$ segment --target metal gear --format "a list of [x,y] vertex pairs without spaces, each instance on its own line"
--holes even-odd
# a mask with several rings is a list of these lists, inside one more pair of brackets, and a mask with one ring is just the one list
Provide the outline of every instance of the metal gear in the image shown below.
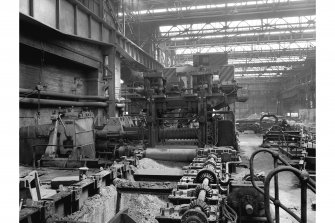
[[208,178],[210,184],[217,183],[218,180],[216,175],[215,172],[214,172],[210,169],[205,168],[207,169],[203,169],[199,171],[196,177],[195,182],[196,183],[202,183],[205,178]]
[[206,185],[207,186],[200,184],[202,185],[198,185],[195,190],[195,195],[197,198],[201,190],[205,190],[206,192],[206,197],[212,197],[213,193],[213,191],[210,187]]
[[213,158],[215,162],[216,162],[218,158],[217,157],[215,154],[212,153],[208,155],[208,159],[209,159]]
[[206,161],[203,166],[206,167],[208,165],[210,165],[214,168],[216,168],[216,162],[209,159],[209,160]]
[[181,219],[181,223],[208,223],[207,216],[201,211],[194,209],[189,209],[191,210],[186,211],[183,215]]
[[202,200],[197,199],[195,200],[194,200],[190,203],[189,208],[192,209],[196,209],[194,208],[198,207],[207,215],[205,216],[209,216],[210,207],[209,204],[208,206],[206,202]]

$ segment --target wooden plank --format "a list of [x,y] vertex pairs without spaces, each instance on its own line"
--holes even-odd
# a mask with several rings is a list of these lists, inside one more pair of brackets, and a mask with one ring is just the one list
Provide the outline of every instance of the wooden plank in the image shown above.
[[120,192],[126,192],[147,193],[171,193],[174,188],[177,188],[177,182],[165,182],[145,181],[131,181],[123,179],[117,178],[113,181],[113,183],[117,188]]
[[19,217],[20,221],[24,219],[27,219],[32,215],[41,211],[40,210],[38,207],[26,207],[22,209],[21,210],[19,214],[20,215]]

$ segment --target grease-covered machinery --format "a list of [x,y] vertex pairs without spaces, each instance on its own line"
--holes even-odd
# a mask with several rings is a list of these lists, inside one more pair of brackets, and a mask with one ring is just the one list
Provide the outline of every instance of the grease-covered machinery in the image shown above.
[[232,147],[215,147],[211,148],[203,148],[198,150],[197,156],[188,167],[176,188],[168,198],[173,205],[167,204],[167,207],[161,208],[160,213],[156,218],[160,223],[169,222],[195,223],[226,222],[238,220],[242,222],[262,221],[266,221],[264,209],[263,196],[253,188],[250,182],[246,181],[234,181],[233,178],[236,166],[241,162],[241,158]]
[[[20,145],[20,151],[27,151],[26,154],[33,157],[31,162],[34,165],[38,164],[42,166],[67,167],[72,168],[80,167],[84,165],[91,167],[97,167],[112,163],[115,161],[127,160],[130,164],[137,165],[138,159],[142,157],[143,144],[139,143],[135,144],[133,142],[139,142],[142,138],[144,133],[139,135],[140,128],[136,127],[133,121],[137,119],[131,119],[123,117],[114,118],[110,118],[107,125],[102,129],[95,129],[94,122],[94,114],[89,111],[74,111],[74,109],[58,109],[58,111],[54,111],[51,117],[52,124],[32,126],[36,136],[33,140]],[[20,130],[20,139],[25,140],[25,133],[31,131],[29,126]],[[29,152],[31,146],[32,154],[29,154]],[[133,143],[129,143],[131,140]]]
[[141,120],[135,117],[129,117],[115,117],[109,118],[106,125],[102,129],[96,130],[95,139],[96,147],[96,151],[97,157],[101,159],[105,162],[118,160],[126,158],[131,163],[137,165],[138,159],[142,157],[143,145],[143,141],[146,137],[146,133],[145,129],[141,127]]
[[88,111],[75,111],[72,109],[60,109],[55,111],[51,117],[52,122],[49,133],[49,137],[47,145],[34,145],[34,147],[45,147],[45,151],[40,160],[40,166],[80,167],[85,163],[89,165],[97,166],[98,160],[96,159],[94,135],[94,116],[92,112]]
[[[139,113],[140,111],[145,113],[148,129],[148,141],[149,147],[154,147],[159,144],[175,143],[178,139],[177,144],[186,143],[194,144],[201,148],[206,145],[221,146],[232,146],[237,149],[237,143],[235,133],[235,118],[233,112],[232,113],[235,101],[243,102],[247,100],[246,95],[238,95],[239,87],[232,77],[226,83],[217,78],[218,70],[207,66],[200,66],[198,67],[193,67],[183,72],[176,72],[172,75],[168,76],[162,71],[152,72],[144,74],[144,87],[140,97],[130,98],[132,103],[129,105],[130,113]],[[173,80],[175,84],[170,84],[171,76],[175,76]]]
[[276,115],[271,114],[267,114],[262,116],[260,120],[261,126],[264,119],[271,117],[275,119],[275,123],[264,133],[263,138],[262,147],[269,148],[273,146],[277,146],[281,152],[287,156],[291,159],[296,159],[301,157],[303,150],[303,133],[302,129],[289,125],[286,119],[279,121]]

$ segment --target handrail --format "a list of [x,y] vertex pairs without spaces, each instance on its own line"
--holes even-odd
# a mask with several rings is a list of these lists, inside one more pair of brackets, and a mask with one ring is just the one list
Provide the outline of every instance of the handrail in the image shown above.
[[[275,207],[275,217],[276,223],[280,223],[279,214],[279,208],[282,208],[299,222],[307,223],[306,217],[306,213],[305,213],[307,202],[306,203],[307,197],[306,192],[308,187],[310,189],[316,194],[315,184],[316,186],[315,181],[311,179],[306,171],[301,171],[297,169],[292,167],[289,163],[279,156],[279,153],[268,149],[261,149],[256,151],[251,155],[250,160],[250,173],[252,185],[261,193],[264,194],[264,199],[267,217],[269,222],[274,223],[269,209],[270,205],[270,199],[274,203]],[[290,210],[280,202],[279,197],[279,190],[278,173],[284,171],[290,171],[294,173],[299,177],[300,175],[300,181],[304,181],[301,188],[302,192],[301,202],[302,206],[302,218],[300,219],[295,213]],[[271,154],[274,159],[274,170],[270,171],[265,180],[264,191],[256,185],[254,178],[254,157],[261,152],[267,152]],[[275,179],[274,183],[275,187],[275,198],[269,194],[269,185],[271,180],[274,175]],[[278,167],[278,159],[286,166],[282,167]]]
[[[277,168],[272,170],[267,176],[264,183],[264,196],[265,212],[269,223],[273,223],[273,219],[271,215],[270,206],[270,184],[271,180],[274,176],[277,177],[278,173],[286,171],[292,172],[300,179],[301,187],[301,218],[300,218],[294,213],[290,210],[286,210],[283,208],[284,210],[292,216],[299,222],[303,223],[307,223],[307,191],[309,176],[308,172],[304,170],[302,171],[299,170],[290,166],[285,166],[281,167],[277,167]],[[280,206],[281,207],[283,206],[278,198],[274,202],[274,204],[276,208]],[[279,221],[279,213],[280,212],[276,213],[276,222],[280,222]],[[278,217],[278,221],[277,220]]]
[[[287,132],[284,132],[282,127],[278,125],[273,125],[268,132],[270,132],[272,128],[276,126],[281,128],[279,129],[281,130],[276,131],[280,133],[279,135],[278,133],[278,140],[281,144],[279,145],[283,145],[282,143],[284,140],[284,142],[286,145],[286,152],[289,153],[289,147],[288,143],[286,139],[287,136],[296,137],[300,137],[299,146],[300,149],[302,142],[302,136],[300,135],[294,135]],[[267,141],[268,139],[265,133],[265,140],[263,137],[263,143]],[[297,155],[297,153],[298,147],[295,147],[295,155]],[[283,141],[281,140],[283,139]]]

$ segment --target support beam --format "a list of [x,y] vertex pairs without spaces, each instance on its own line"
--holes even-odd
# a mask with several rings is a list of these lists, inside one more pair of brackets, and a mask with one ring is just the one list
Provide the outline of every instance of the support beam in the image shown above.
[[297,73],[300,71],[295,69],[293,70],[277,69],[272,69],[274,70],[268,69],[270,70],[264,70],[256,71],[258,70],[246,71],[235,71],[235,74],[238,75],[242,75],[255,74],[259,74],[259,75],[263,74],[272,73],[276,73],[280,74],[280,73],[284,74],[288,74]]
[[90,55],[87,55],[82,52],[73,49],[66,46],[65,45],[58,42],[53,41],[52,43],[44,40],[38,40],[20,35],[20,44],[21,44],[37,49],[42,50],[51,54],[59,56],[84,65],[89,66],[93,68],[100,68],[100,63],[99,58],[96,58]]
[[28,5],[29,11],[29,15],[32,17],[34,17],[34,0],[29,0],[29,7]]
[[254,63],[247,63],[249,62],[244,63],[240,63],[232,64],[236,67],[234,68],[245,67],[260,67],[277,66],[291,66],[300,65],[304,64],[304,61],[288,61],[286,62],[272,62]]
[[[191,29],[187,30],[183,29],[172,31],[168,31],[160,32],[160,36],[156,38],[160,40],[165,41],[172,39],[171,41],[178,41],[171,38],[180,38],[200,39],[203,37],[211,36],[212,37],[222,38],[222,36],[231,37],[231,36],[240,37],[244,35],[252,36],[258,34],[266,36],[270,36],[272,32],[276,33],[289,34],[303,34],[304,31],[309,30],[314,30],[314,33],[316,28],[315,24],[311,25],[304,23],[288,23],[284,25],[286,26],[280,25],[272,25],[270,24],[267,26],[262,25],[258,26],[227,26],[226,28],[223,24],[221,28],[213,28],[209,29],[207,26],[202,29]],[[249,21],[243,21],[246,23]]]
[[166,47],[170,49],[186,48],[203,47],[214,46],[228,47],[232,45],[246,45],[253,44],[255,45],[260,44],[273,43],[277,44],[278,43],[289,42],[291,43],[296,42],[300,42],[315,41],[316,37],[316,33],[311,33],[307,34],[294,34],[272,35],[260,35],[241,37],[225,37],[209,39],[188,40],[180,41],[170,41],[166,43]]
[[[145,14],[140,14],[136,17],[143,23],[151,23],[162,26],[163,25],[191,24],[200,19],[206,23],[228,21],[237,21],[249,19],[270,18],[315,15],[316,13],[316,3],[313,1],[303,1],[299,2],[284,2],[275,4],[271,3],[242,6],[240,7],[229,6],[224,7],[199,9],[195,10],[188,8],[185,10],[169,11],[157,13],[150,12],[149,10]],[[132,14],[136,15],[136,11]]]
[[[142,0],[140,5],[137,6],[138,11],[139,10],[158,9],[167,8],[171,8],[171,6],[175,5],[176,1],[177,0]],[[223,0],[209,0],[211,1],[205,0],[198,0],[196,1],[178,1],[178,7],[185,7],[189,8],[193,5],[201,5],[218,4],[222,4]],[[232,0],[225,0],[224,3],[228,4],[232,4],[232,3],[237,5],[241,3],[241,2],[246,3],[256,1],[254,0],[242,0],[244,1],[238,0],[240,1]],[[190,2],[194,4],[190,5]]]
[[106,76],[108,88],[108,92],[109,100],[107,101],[108,105],[108,116],[111,117],[115,117],[116,113],[115,108],[116,110],[115,95],[115,68],[116,52],[116,48],[114,47],[112,47],[106,56],[107,56],[108,60],[108,63],[106,67]]
[[[246,59],[244,60],[255,58],[268,58],[289,57],[295,57],[314,56],[315,58],[315,48],[309,48],[305,49],[299,49],[279,50],[275,50],[271,51],[267,50],[259,51],[249,51],[229,52],[228,57],[230,59]],[[180,63],[182,63],[188,61],[193,61],[193,54],[177,54],[176,56],[176,60]]]
[[[133,68],[142,71],[158,70],[163,69],[163,65],[157,61],[151,56],[130,40],[108,23],[101,17],[88,9],[77,0],[70,0],[56,1],[56,4],[48,4],[48,1],[40,1],[39,3],[43,10],[37,10],[34,6],[34,0],[29,0],[28,4],[24,1],[20,1],[20,23],[24,20],[27,24],[40,27],[41,30],[56,31],[69,37],[75,38],[101,45],[109,47],[112,46],[117,46],[116,50],[127,60],[132,64],[134,64]],[[97,24],[101,27],[103,35],[98,35],[90,29],[97,29]],[[135,53],[131,54],[124,49],[126,45],[130,46]],[[141,62],[144,57],[146,61],[150,61],[151,67],[147,66]],[[111,42],[109,36],[116,35]],[[54,18],[50,17],[50,13],[56,15]],[[122,46],[121,42],[127,43]],[[64,13],[69,11],[74,13]],[[64,20],[63,16],[67,17]],[[134,55],[141,55],[137,57]]]
[[60,29],[60,15],[61,17],[60,10],[60,0],[56,0],[56,28],[59,29]]

